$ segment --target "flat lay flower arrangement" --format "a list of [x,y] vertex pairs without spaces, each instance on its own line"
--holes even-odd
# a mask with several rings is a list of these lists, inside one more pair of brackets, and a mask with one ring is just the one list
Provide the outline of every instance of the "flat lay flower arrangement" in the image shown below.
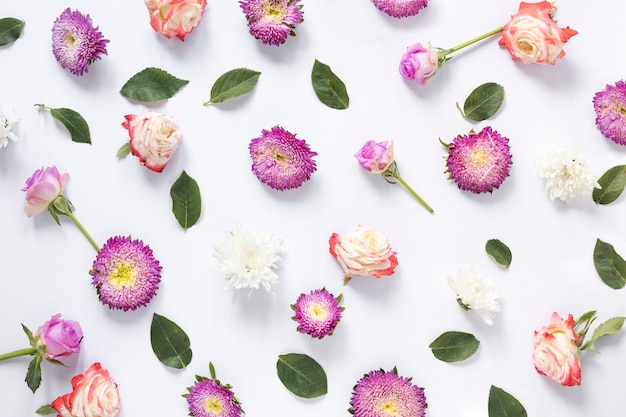
[[434,0],[371,0],[334,3],[293,0],[243,0],[239,2],[146,0],[127,3],[119,9],[84,1],[53,2],[33,8],[7,3],[0,17],[0,52],[4,87],[0,93],[0,173],[3,277],[0,361],[4,387],[0,395],[7,415],[121,416],[158,414],[208,416],[274,415],[435,416],[615,415],[626,366],[623,335],[626,244],[621,219],[626,172],[623,157],[626,140],[626,91],[618,27],[626,9],[619,2],[600,27],[581,2],[465,2]]

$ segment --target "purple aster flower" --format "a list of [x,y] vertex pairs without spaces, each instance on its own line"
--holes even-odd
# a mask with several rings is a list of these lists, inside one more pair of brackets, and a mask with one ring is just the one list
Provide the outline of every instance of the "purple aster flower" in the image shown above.
[[210,363],[211,379],[201,376],[196,375],[196,381],[193,386],[187,388],[188,392],[182,396],[186,399],[188,404],[190,416],[201,417],[239,417],[245,414],[239,401],[231,389],[232,388],[230,384],[223,385],[216,379],[214,369],[212,363]]
[[94,27],[91,19],[89,15],[84,15],[77,10],[72,12],[68,7],[61,14],[54,22],[52,29],[52,42],[53,54],[62,67],[67,69],[76,76],[82,75],[88,71],[88,66],[95,61],[101,59],[101,55],[107,55],[106,44],[110,41],[104,38],[98,27]]
[[358,381],[353,390],[350,403],[351,407],[348,411],[356,417],[387,417],[391,416],[414,417],[424,417],[427,406],[423,389],[413,384],[410,378],[398,376],[396,367],[392,371],[376,370],[371,371]]
[[605,90],[596,93],[593,99],[594,108],[597,116],[596,123],[603,135],[618,144],[622,145],[626,145],[626,83],[622,80],[616,82],[614,86],[608,84]]
[[470,191],[477,194],[487,192],[492,192],[494,188],[498,188],[508,176],[512,162],[512,157],[508,143],[508,138],[502,136],[490,127],[485,127],[478,134],[471,130],[468,135],[458,136],[449,144],[444,144],[449,152],[447,160],[447,170],[450,174],[449,178],[455,181],[460,189]]
[[297,331],[304,334],[308,334],[315,338],[321,339],[326,336],[332,335],[341,318],[341,314],[344,308],[339,306],[342,299],[342,294],[336,298],[324,288],[320,290],[314,290],[307,294],[301,294],[294,305],[290,306],[295,312],[295,316],[291,318],[298,322]]
[[248,22],[249,30],[250,34],[256,38],[262,40],[263,43],[278,46],[284,43],[289,36],[295,36],[294,28],[303,21],[302,5],[298,4],[301,0],[240,0],[240,6],[245,14]]
[[316,164],[313,158],[318,153],[311,151],[305,140],[297,139],[295,135],[278,126],[274,126],[271,131],[263,130],[261,136],[252,140],[248,146],[253,163],[252,170],[260,181],[277,190],[284,190],[300,187],[304,181],[309,180],[311,175],[316,169]]
[[134,310],[142,306],[146,306],[155,295],[161,278],[161,267],[159,261],[154,258],[152,250],[140,240],[133,240],[129,237],[116,236],[108,239],[104,246],[100,249],[91,269],[92,283],[95,287],[102,303],[108,305],[111,309]]
[[416,15],[420,10],[428,5],[428,0],[373,0],[374,5],[380,10],[393,17],[400,18]]

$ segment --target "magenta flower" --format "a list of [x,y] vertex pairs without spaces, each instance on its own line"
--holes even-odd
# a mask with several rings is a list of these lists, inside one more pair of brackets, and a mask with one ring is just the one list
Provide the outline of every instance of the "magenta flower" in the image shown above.
[[376,370],[371,371],[358,381],[353,390],[350,403],[351,407],[348,411],[356,417],[387,417],[391,416],[414,417],[424,417],[427,406],[425,395],[423,389],[413,384],[410,378],[398,376],[395,366],[392,371]]
[[440,65],[437,48],[430,45],[425,47],[419,42],[407,47],[406,52],[402,55],[399,66],[399,72],[404,79],[416,81],[419,85],[425,85],[430,78],[434,76]]
[[80,352],[80,343],[83,337],[82,329],[77,321],[67,320],[61,319],[61,314],[56,314],[48,321],[38,328],[34,335],[35,346],[43,355],[47,359],[59,360],[71,356],[72,354]]
[[274,126],[271,131],[263,130],[261,136],[252,140],[249,145],[249,149],[252,160],[252,170],[260,181],[277,190],[285,190],[300,187],[304,181],[308,180],[316,169],[316,163],[312,158],[318,154],[311,150],[305,140],[297,139],[295,135],[278,126]]
[[420,10],[428,5],[428,0],[373,0],[374,5],[380,10],[393,17],[400,18],[416,15]]
[[447,168],[445,172],[450,174],[449,178],[455,181],[460,189],[470,191],[477,194],[487,192],[492,192],[494,188],[498,188],[509,175],[512,159],[508,142],[508,138],[502,136],[490,127],[485,127],[478,134],[471,130],[468,135],[458,136],[449,144],[443,144],[448,149]]
[[92,284],[96,287],[101,303],[108,305],[111,309],[134,310],[142,306],[146,306],[156,294],[161,277],[161,267],[159,261],[154,257],[151,248],[139,240],[134,240],[129,237],[116,236],[109,239],[101,249],[98,254],[89,273],[92,277]]
[[97,60],[100,60],[102,55],[107,55],[106,45],[110,41],[104,38],[98,27],[94,27],[91,19],[89,15],[84,15],[77,10],[72,12],[68,7],[61,14],[54,22],[52,29],[52,42],[53,54],[62,67],[69,70],[73,74],[79,76],[87,72],[90,64]]
[[290,306],[295,312],[295,316],[291,318],[298,323],[297,331],[301,333],[310,335],[314,338],[322,339],[323,337],[332,335],[336,326],[340,321],[342,312],[345,308],[338,306],[342,300],[342,295],[335,297],[324,288],[320,290],[314,290],[307,294],[301,294],[295,303]]
[[187,388],[188,392],[182,396],[186,399],[188,404],[190,416],[201,417],[239,417],[245,414],[239,401],[232,390],[232,386],[228,384],[222,385],[220,381],[216,379],[215,372],[212,363],[210,363],[211,378],[196,375],[196,381],[193,386]]
[[622,80],[616,82],[614,86],[608,84],[604,91],[597,92],[593,99],[594,108],[596,113],[596,124],[604,136],[621,145],[626,145],[626,83]]
[[302,5],[298,4],[301,0],[241,0],[239,3],[248,21],[249,31],[251,35],[260,40],[265,44],[279,46],[285,42],[289,36],[295,36],[294,28],[303,21]]
[[62,197],[66,185],[70,175],[66,173],[61,174],[55,166],[37,169],[26,181],[26,186],[21,190],[26,192],[26,205],[24,209],[26,216],[31,217],[49,208],[50,204],[54,202],[57,198]]

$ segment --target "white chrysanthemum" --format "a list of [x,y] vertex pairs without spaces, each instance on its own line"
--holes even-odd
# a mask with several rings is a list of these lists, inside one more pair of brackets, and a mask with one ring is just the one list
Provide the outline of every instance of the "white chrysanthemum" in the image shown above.
[[550,147],[545,150],[539,158],[534,162],[539,176],[545,179],[546,188],[549,192],[549,197],[553,201],[557,198],[569,204],[577,197],[581,195],[587,194],[591,195],[593,189],[597,184],[597,178],[592,172],[586,160],[577,151],[563,150]]
[[12,131],[14,127],[21,119],[16,115],[14,108],[7,111],[4,107],[2,103],[0,103],[0,150],[8,145],[9,141],[15,142],[21,140],[17,135]]
[[278,283],[278,275],[273,271],[276,267],[275,263],[281,259],[278,254],[282,245],[282,239],[270,233],[252,231],[238,224],[234,229],[228,232],[226,242],[220,246],[214,245],[215,255],[220,264],[220,271],[229,275],[225,289],[234,289],[236,294],[239,289],[250,288],[250,295],[253,289],[257,289],[261,286],[273,295],[271,286]]
[[500,306],[498,300],[500,296],[500,291],[492,283],[478,275],[472,267],[459,268],[456,277],[448,276],[448,284],[453,291],[457,294],[457,300],[462,307],[467,310],[473,310],[477,312],[487,325],[492,325],[495,313],[500,311]]

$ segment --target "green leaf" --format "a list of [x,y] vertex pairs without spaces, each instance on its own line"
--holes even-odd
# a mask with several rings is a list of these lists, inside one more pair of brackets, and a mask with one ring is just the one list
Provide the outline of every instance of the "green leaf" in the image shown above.
[[131,152],[130,143],[131,142],[128,142],[121,146],[117,152],[116,157],[121,158],[126,156]]
[[13,18],[2,18],[0,21],[0,46],[8,45],[18,39],[25,24],[25,22],[19,19]]
[[[500,85],[493,82],[489,82],[479,86],[472,91],[465,101],[464,106],[464,111],[461,112],[464,118],[475,121],[482,121],[491,118],[498,111],[502,104],[504,97],[504,88]],[[458,103],[456,107],[460,109]]]
[[336,76],[328,65],[322,63],[316,59],[314,63],[311,76],[313,88],[320,101],[331,108],[338,109],[346,109],[349,105],[349,97],[347,93],[346,87],[342,80]]
[[527,417],[527,412],[521,403],[513,396],[502,389],[492,385],[490,389],[488,403],[488,417]]
[[281,381],[286,388],[297,396],[304,398],[315,398],[327,394],[327,379],[326,374],[322,367],[313,359],[307,355],[303,354],[289,353],[291,354],[280,355],[276,364],[278,376]]
[[172,211],[180,225],[185,231],[196,223],[200,216],[201,212],[201,197],[199,188],[197,182],[183,171],[179,177],[174,183],[171,188],[170,193],[172,200]]
[[29,364],[27,373],[25,381],[33,393],[37,390],[40,385],[42,379],[41,374],[41,367],[42,357],[38,354],[36,354]]
[[180,79],[159,68],[149,67],[132,76],[124,85],[120,91],[121,94],[127,98],[143,102],[154,102],[167,99],[171,97],[175,94],[183,87],[189,83],[189,81]]
[[472,356],[478,349],[480,342],[476,339],[474,335],[468,333],[452,331],[448,331],[443,333],[432,342],[429,346],[431,349],[434,356],[438,359],[445,362],[453,362],[462,361]]
[[151,322],[150,333],[151,343],[153,351],[157,357],[164,365],[179,369],[186,367],[191,362],[192,356],[192,351],[190,347],[190,340],[186,333],[174,322],[160,315],[153,313],[152,324]]
[[598,180],[599,188],[594,188],[592,195],[593,200],[598,204],[608,204],[614,202],[622,193],[626,185],[626,165],[620,165],[611,168],[604,173]]
[[597,239],[593,254],[594,264],[597,272],[606,285],[614,289],[622,289],[626,284],[626,263],[622,257],[617,253],[612,245]]
[[510,266],[512,259],[512,254],[508,246],[501,241],[497,239],[489,239],[486,244],[485,249],[488,254],[493,257],[496,262],[508,268]]
[[49,108],[50,111],[53,117],[62,123],[70,133],[72,141],[79,143],[87,143],[91,144],[90,133],[88,125],[84,118],[80,114],[73,110],[68,108]]
[[244,68],[238,68],[227,72],[220,76],[215,82],[212,87],[210,95],[210,100],[203,104],[207,105],[211,103],[219,103],[231,98],[237,97],[250,92],[255,88],[261,73],[259,72]]
[[581,350],[591,350],[597,352],[596,350],[590,349],[597,340],[603,336],[615,334],[620,331],[624,324],[626,317],[615,317],[609,319],[601,324],[595,329],[591,339],[582,346]]
[[33,334],[24,324],[21,324],[23,330],[27,336],[30,344],[33,347],[35,347],[35,342]]
[[49,404],[48,404],[38,408],[35,412],[38,414],[43,415],[55,414],[57,413],[55,409]]

